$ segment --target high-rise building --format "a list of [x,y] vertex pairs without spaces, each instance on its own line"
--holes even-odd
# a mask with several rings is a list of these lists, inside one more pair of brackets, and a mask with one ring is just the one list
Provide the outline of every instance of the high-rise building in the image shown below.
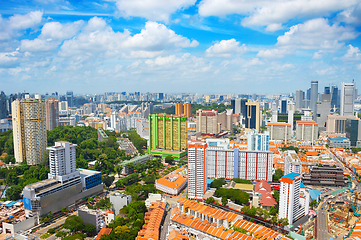
[[312,82],[311,80],[311,87],[310,100],[310,104],[311,110],[315,112],[316,110],[316,103],[318,100],[318,82],[317,80],[313,80]]
[[184,115],[188,118],[190,118],[192,115],[191,103],[185,103],[184,106]]
[[317,110],[316,121],[319,125],[319,130],[321,131],[325,131],[326,129],[327,115],[328,117],[331,113],[331,94],[322,94],[322,100],[321,102],[317,104]]
[[59,101],[54,98],[49,98],[45,101],[46,117],[46,129],[50,131],[51,129],[52,131],[55,127],[59,126]]
[[200,142],[195,142],[193,143],[189,143],[188,148],[188,198],[193,199],[199,200],[203,200],[203,196],[207,190],[207,173],[206,152],[207,144]]
[[44,158],[44,152],[46,149],[47,143],[46,120],[45,102],[40,99],[24,99],[20,100],[16,99],[12,104],[13,137],[15,158],[17,163],[21,163],[25,158],[28,165],[36,165],[40,163]]
[[66,94],[66,101],[68,102],[68,106],[70,107],[74,107],[74,105],[73,92],[71,91],[67,91]]
[[240,114],[244,117],[245,117],[247,113],[247,109],[246,102],[247,104],[247,99],[241,99],[240,108]]
[[246,109],[245,124],[245,128],[252,129],[256,129],[259,133],[260,129],[260,106],[259,102],[246,102]]
[[267,127],[267,131],[269,132],[270,140],[281,140],[285,141],[285,144],[292,136],[292,125],[287,123],[268,123],[266,127]]
[[338,91],[339,93],[337,86],[333,85],[335,86],[332,86],[331,91],[331,108],[337,108],[339,105],[339,96]]
[[284,174],[286,175],[293,172],[294,173],[302,174],[302,164],[297,154],[294,150],[288,150],[284,152]]
[[280,187],[279,210],[278,219],[287,218],[290,226],[299,219],[305,214],[305,208],[301,206],[300,201],[300,191],[301,175],[297,173],[292,172],[287,174],[280,179],[280,183],[281,183]]
[[264,133],[259,133],[255,130],[248,133],[247,142],[247,150],[256,151],[269,151],[269,134],[268,132]]
[[281,100],[281,113],[287,113],[287,100]]
[[197,109],[196,114],[196,123],[197,132],[205,133],[210,134],[218,134],[220,130],[218,126],[218,111],[213,109]]
[[177,159],[179,159],[186,156],[187,152],[186,152],[188,140],[187,119],[186,117],[177,116],[169,115],[161,115],[153,114],[149,116],[149,138],[148,153],[154,155],[163,156],[170,155]]
[[0,119],[8,118],[6,117],[8,116],[7,101],[6,96],[4,92],[2,91],[1,90],[0,99]]
[[296,136],[297,140],[304,141],[309,141],[313,143],[313,142],[318,140],[318,130],[319,130],[318,126],[319,124],[314,121],[296,121]]
[[49,178],[56,178],[57,176],[61,176],[65,175],[70,174],[76,171],[76,144],[73,144],[68,142],[62,141],[58,141],[60,142],[55,142],[55,146],[50,147],[46,148],[49,152],[49,167],[50,169]]
[[354,82],[350,83],[346,83],[342,82],[341,85],[340,107],[340,115],[343,116],[353,116],[354,114],[354,110],[355,90],[355,84]]
[[331,94],[330,89],[330,87],[325,87],[324,92],[324,94]]
[[242,99],[236,99],[235,102],[234,110],[234,114],[241,114],[241,111]]
[[231,109],[233,110],[233,114],[235,114],[235,99],[232,99],[231,102]]
[[239,151],[239,167],[238,176],[235,176],[235,178],[238,178],[250,180],[259,180],[272,181],[273,152],[263,151],[250,151]]
[[304,97],[304,92],[301,90],[297,90],[296,93],[296,102],[295,106],[296,110],[298,110],[304,107],[303,105]]
[[68,111],[68,106],[69,106],[67,101],[63,101],[59,102],[59,110],[62,111]]
[[175,116],[178,116],[183,115],[183,103],[175,103]]
[[309,100],[310,100],[311,96],[311,88],[308,88],[306,92],[306,99]]
[[163,100],[164,98],[164,94],[163,93],[159,93],[158,96],[158,100]]

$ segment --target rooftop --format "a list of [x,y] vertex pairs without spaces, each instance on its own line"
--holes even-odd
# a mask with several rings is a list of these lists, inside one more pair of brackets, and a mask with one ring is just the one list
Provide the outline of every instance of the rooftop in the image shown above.
[[295,179],[296,176],[300,176],[298,175],[300,174],[292,172],[288,174],[283,176],[283,178],[294,179]]

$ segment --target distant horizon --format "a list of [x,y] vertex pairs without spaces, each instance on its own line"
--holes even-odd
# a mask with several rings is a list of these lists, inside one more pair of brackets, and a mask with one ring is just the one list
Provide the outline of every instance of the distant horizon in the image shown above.
[[19,88],[33,93],[50,92],[65,92],[70,89],[79,94],[105,92],[109,89],[117,89],[121,92],[170,92],[175,91],[191,93],[204,92],[210,94],[223,93],[236,94],[240,92],[263,94],[286,93],[294,92],[298,89],[307,90],[312,80],[318,80],[320,88],[336,83],[356,81],[360,83],[361,69],[361,2],[349,0],[344,1],[328,0],[313,1],[305,0],[288,0],[273,2],[262,1],[212,0],[180,0],[176,1],[152,0],[140,0],[134,1],[122,0],[82,2],[73,0],[31,1],[3,1],[0,13],[0,90],[9,93],[19,92]]

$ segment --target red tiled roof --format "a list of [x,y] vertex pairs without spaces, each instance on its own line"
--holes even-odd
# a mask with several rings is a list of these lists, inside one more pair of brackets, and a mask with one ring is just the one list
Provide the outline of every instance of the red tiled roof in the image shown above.
[[95,239],[101,239],[101,236],[104,235],[109,235],[111,233],[112,229],[113,228],[102,228]]

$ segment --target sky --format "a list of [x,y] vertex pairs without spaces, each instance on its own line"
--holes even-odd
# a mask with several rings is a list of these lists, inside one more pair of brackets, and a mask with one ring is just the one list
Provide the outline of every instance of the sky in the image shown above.
[[270,94],[294,92],[298,89],[308,90],[311,80],[319,80],[319,93],[326,86],[354,80],[359,86],[361,73],[361,0],[163,0],[22,0],[2,0],[0,6],[0,89],[7,94],[18,92],[43,93],[56,91],[63,95],[68,89],[78,94],[112,92],[135,92],[204,93],[257,93]]

